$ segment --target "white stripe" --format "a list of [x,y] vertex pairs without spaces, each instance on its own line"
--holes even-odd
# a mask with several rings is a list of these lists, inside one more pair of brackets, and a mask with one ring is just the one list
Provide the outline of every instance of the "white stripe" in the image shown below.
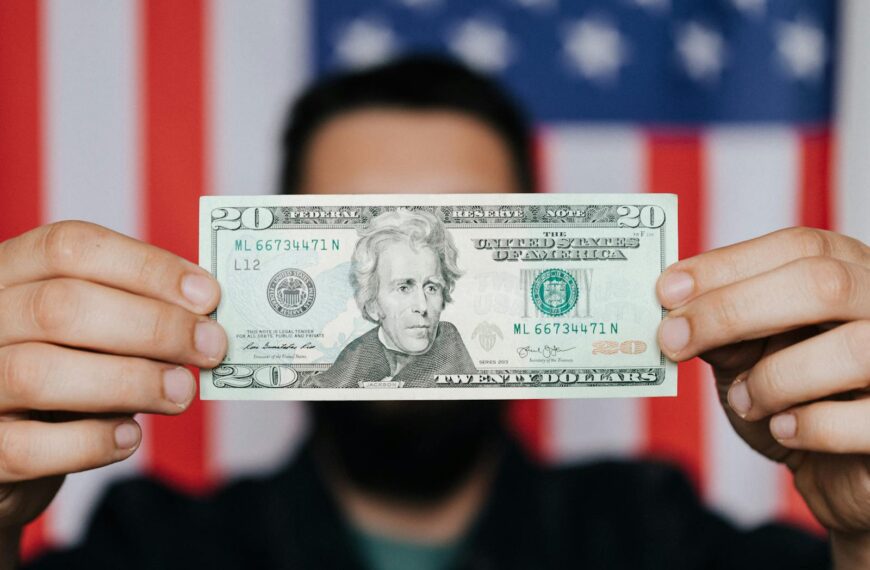
[[870,58],[870,45],[867,41],[867,30],[870,25],[870,3],[863,0],[846,0],[841,3],[840,54],[838,61],[837,137],[838,141],[837,176],[839,183],[835,227],[847,234],[858,238],[870,244],[870,168],[870,104],[870,67],[866,66]]
[[214,416],[214,423],[209,427],[216,443],[217,453],[213,467],[221,478],[232,478],[260,473],[276,468],[290,459],[304,439],[308,429],[308,418],[303,402],[237,402],[222,402]]
[[[271,193],[275,191],[280,160],[280,138],[291,100],[302,88],[309,75],[309,32],[311,28],[308,3],[291,0],[264,0],[256,2],[239,2],[235,0],[214,0],[211,13],[212,42],[209,59],[213,77],[211,105],[212,143],[214,193],[228,195]],[[287,459],[302,437],[306,421],[300,404],[241,402],[215,402],[214,425],[209,426],[217,447],[213,466],[221,476],[234,477],[273,467]]]
[[[44,4],[43,23],[45,32],[43,68],[45,72],[44,115],[46,119],[44,134],[46,189],[45,220],[82,219],[101,224],[130,235],[139,235],[137,162],[138,158],[137,101],[137,47],[136,2],[132,0],[90,0],[83,2],[49,0]],[[109,481],[136,472],[143,453],[141,449],[130,460],[106,468],[70,476],[52,505],[49,516],[49,536],[63,546],[78,540],[95,501]]]
[[[798,136],[793,130],[785,128],[763,128],[717,128],[707,135],[706,144],[708,160],[709,199],[706,219],[709,225],[708,237],[711,247],[721,247],[795,224],[799,189],[800,151]],[[716,396],[712,376],[706,380],[705,414],[708,439],[706,448],[710,479],[707,497],[713,505],[741,524],[749,525],[758,523],[775,515],[779,506],[781,479],[776,465],[749,448],[736,434],[728,421]]]
[[639,129],[623,127],[587,126],[556,127],[543,129],[545,177],[549,192],[615,193],[629,193],[643,191],[644,169],[644,135]]
[[212,86],[211,113],[214,137],[212,143],[214,193],[228,195],[273,193],[276,189],[281,132],[292,96],[300,90],[309,75],[308,33],[311,27],[308,15],[309,3],[292,0],[263,0],[256,2],[239,2],[235,0],[214,0],[212,13],[213,44],[211,48],[210,64],[214,79]]
[[616,456],[628,456],[638,451],[642,442],[644,423],[643,409],[639,400],[627,399],[596,399],[592,400],[559,400],[550,402],[549,431],[553,434],[552,449],[554,462],[566,463],[601,457]]
[[[644,176],[644,138],[641,131],[635,128],[582,125],[548,128],[543,131],[545,179],[550,192],[576,192],[631,193],[642,191]],[[639,401],[626,399],[597,400],[557,400],[549,403],[549,427],[552,434],[551,448],[556,462],[568,462],[589,459],[595,456],[626,455],[636,452],[640,444],[644,419]]]
[[719,247],[748,239],[795,224],[798,207],[800,141],[795,131],[788,128],[735,127],[713,129],[705,136],[708,160],[709,198],[706,219],[709,225],[708,238],[711,247]]
[[139,234],[138,170],[136,166],[138,157],[137,84],[137,47],[136,2],[132,0],[89,0],[82,2],[48,0],[43,11],[45,35],[44,64],[46,83],[44,96],[46,176],[46,217],[48,221],[73,218],[92,221],[131,235]]

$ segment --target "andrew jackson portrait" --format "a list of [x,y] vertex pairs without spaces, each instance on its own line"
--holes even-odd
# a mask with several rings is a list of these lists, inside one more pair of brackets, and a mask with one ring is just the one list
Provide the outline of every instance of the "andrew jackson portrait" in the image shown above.
[[347,344],[329,370],[313,377],[313,382],[320,388],[363,387],[419,387],[434,386],[434,374],[476,373],[476,369],[459,333],[452,323],[440,320],[441,312],[450,301],[455,284],[461,273],[457,264],[457,248],[443,223],[428,211],[399,209],[380,214],[361,232],[352,257],[350,278],[356,302],[364,318],[378,325]]

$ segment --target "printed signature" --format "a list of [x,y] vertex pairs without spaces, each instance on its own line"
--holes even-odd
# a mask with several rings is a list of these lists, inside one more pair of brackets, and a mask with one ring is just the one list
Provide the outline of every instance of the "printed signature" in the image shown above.
[[573,350],[577,347],[571,347],[565,348],[554,345],[544,345],[536,347],[527,346],[517,347],[517,353],[520,358],[526,358],[531,354],[536,354],[544,358],[548,359],[556,356],[557,354]]
[[317,348],[314,344],[307,342],[301,345],[294,343],[287,343],[283,342],[278,344],[274,344],[268,341],[264,344],[260,345],[254,342],[250,342],[241,349],[244,350],[309,350]]

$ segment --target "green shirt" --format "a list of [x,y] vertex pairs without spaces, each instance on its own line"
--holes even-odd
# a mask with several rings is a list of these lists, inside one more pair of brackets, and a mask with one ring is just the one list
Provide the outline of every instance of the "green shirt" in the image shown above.
[[460,542],[454,542],[443,544],[429,544],[398,540],[378,535],[370,534],[357,529],[353,531],[355,545],[364,563],[369,570],[447,570],[454,560],[460,546]]

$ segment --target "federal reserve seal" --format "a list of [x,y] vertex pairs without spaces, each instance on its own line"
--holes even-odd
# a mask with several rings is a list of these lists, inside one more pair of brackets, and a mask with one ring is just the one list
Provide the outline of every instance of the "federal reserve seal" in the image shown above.
[[309,275],[303,271],[292,268],[288,268],[277,273],[269,282],[267,289],[267,298],[270,305],[278,314],[287,317],[297,317],[307,312],[314,303],[316,295],[315,284]]
[[541,313],[550,316],[560,316],[571,310],[577,303],[579,294],[577,282],[571,274],[561,269],[547,269],[538,274],[531,287],[531,296],[534,304]]

